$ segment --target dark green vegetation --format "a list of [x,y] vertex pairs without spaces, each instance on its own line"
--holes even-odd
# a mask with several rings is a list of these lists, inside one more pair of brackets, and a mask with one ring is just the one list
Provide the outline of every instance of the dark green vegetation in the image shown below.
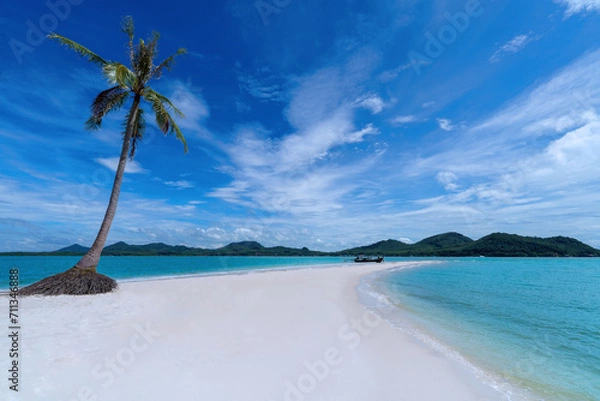
[[[172,246],[161,243],[155,243],[144,245],[129,245],[123,242],[119,242],[109,246],[105,247],[102,253],[103,256],[326,256],[329,254],[323,252],[311,251],[307,248],[298,249],[279,246],[267,248],[256,242],[252,241],[246,241],[244,242],[232,243],[226,246],[215,249],[211,249],[195,248],[183,246]],[[70,255],[74,256],[84,254],[89,249],[76,244],[56,251],[39,254],[48,256],[57,255],[65,256]]]
[[373,256],[380,254],[388,256],[438,256],[439,252],[458,249],[475,241],[459,233],[446,233],[427,238],[415,244],[407,244],[399,241],[393,240],[382,241],[365,247],[358,247],[342,251],[339,253],[362,254]]
[[564,237],[541,238],[521,236],[513,234],[497,233],[491,234],[475,241],[458,233],[446,233],[427,238],[412,245],[408,245],[401,242],[391,240],[385,241],[366,247],[355,248],[341,252],[356,253],[363,253],[367,255],[385,254],[387,256],[478,256],[501,257],[600,257],[600,250],[595,249],[575,239]]
[[460,252],[462,255],[469,256],[483,255],[488,256],[513,256],[517,257],[534,256],[552,256],[575,257],[600,256],[600,250],[595,249],[575,239],[561,236],[549,238],[523,237],[513,234],[495,233],[482,238],[475,242],[464,247]]
[[[213,249],[194,248],[183,246],[172,246],[161,243],[142,245],[131,245],[121,242],[105,247],[102,256],[270,256],[347,256],[359,254],[370,256],[380,255],[391,256],[457,256],[522,257],[600,257],[600,250],[595,249],[575,239],[564,237],[541,238],[499,233],[492,234],[475,241],[459,233],[446,233],[427,238],[414,244],[408,244],[394,240],[381,241],[371,245],[343,250],[338,252],[326,252],[312,251],[305,247],[300,249],[279,246],[273,247],[265,247],[254,241],[233,243],[221,248]],[[53,252],[33,253],[5,253],[1,255],[73,256],[85,254],[89,249],[76,244]]]

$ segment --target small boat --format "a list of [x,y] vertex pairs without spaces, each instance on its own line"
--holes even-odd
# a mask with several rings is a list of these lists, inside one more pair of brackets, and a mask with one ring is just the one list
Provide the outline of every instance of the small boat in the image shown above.
[[354,260],[354,262],[359,263],[379,263],[383,262],[384,258],[383,256],[378,256],[375,258],[371,257],[367,257],[363,255],[358,255]]

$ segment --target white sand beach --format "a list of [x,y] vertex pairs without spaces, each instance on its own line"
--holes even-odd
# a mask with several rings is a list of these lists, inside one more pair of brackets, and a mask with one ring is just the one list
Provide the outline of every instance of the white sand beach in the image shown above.
[[[385,263],[380,265],[346,265],[254,273],[121,283],[118,292],[98,296],[34,298],[21,298],[21,370],[19,394],[9,391],[6,383],[0,392],[15,400],[92,401],[134,400],[273,401],[404,401],[488,401],[505,399],[500,393],[482,383],[465,368],[368,312],[359,301],[356,289],[361,276],[400,264]],[[2,354],[9,348],[7,336],[2,336]],[[3,296],[3,308],[9,309]]]

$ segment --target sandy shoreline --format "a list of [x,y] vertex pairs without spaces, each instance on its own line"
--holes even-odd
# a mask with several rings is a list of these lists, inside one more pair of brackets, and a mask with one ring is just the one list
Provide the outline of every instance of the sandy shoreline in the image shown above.
[[[419,400],[491,401],[504,399],[500,393],[482,383],[464,367],[387,324],[360,304],[356,289],[363,275],[407,263],[388,263],[381,265],[345,265],[283,270],[246,274],[189,277],[181,279],[121,282],[119,292],[93,297],[26,298],[21,300],[21,381],[18,396],[4,387],[0,392],[15,395],[17,400],[88,400],[105,401],[134,399],[298,401],[303,400],[363,400],[368,401]],[[9,349],[8,338],[3,335],[0,348]],[[9,309],[3,296],[3,308]]]

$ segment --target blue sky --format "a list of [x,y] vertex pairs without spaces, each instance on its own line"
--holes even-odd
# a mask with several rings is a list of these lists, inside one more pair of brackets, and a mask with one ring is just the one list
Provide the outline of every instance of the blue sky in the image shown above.
[[108,242],[148,243],[156,242],[213,248],[235,241],[256,240],[267,246],[282,245],[323,250],[337,250],[390,238],[413,242],[441,232],[457,231],[474,238],[498,231],[537,236],[570,235],[600,248],[600,0],[472,0],[318,1],[310,0],[155,1],[30,0],[19,2],[0,0],[0,58],[0,250],[52,250],[75,243],[91,245],[105,211],[119,150],[123,111],[110,115],[100,131],[89,133],[83,128],[93,96],[108,86],[95,66],[40,35],[50,29],[75,40],[106,58],[125,62],[125,35],[119,31],[121,16],[133,15],[138,36],[146,37],[153,29],[161,32],[160,56],[166,57],[182,46],[190,53],[152,86],[172,99],[188,116],[179,122],[191,149],[186,155],[174,137],[163,137],[153,125],[126,173],[117,214]]

